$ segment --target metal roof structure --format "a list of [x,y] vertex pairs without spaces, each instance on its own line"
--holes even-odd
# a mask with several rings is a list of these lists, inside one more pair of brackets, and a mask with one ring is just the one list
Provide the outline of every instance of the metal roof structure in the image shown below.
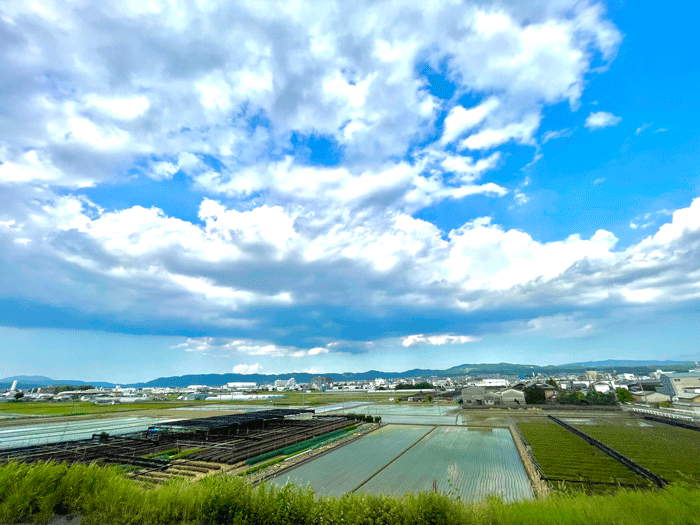
[[273,409],[240,414],[215,416],[195,419],[187,419],[163,422],[157,425],[152,426],[151,429],[182,429],[211,431],[253,424],[276,419],[282,419],[286,417],[307,413],[313,414],[314,410],[298,409]]

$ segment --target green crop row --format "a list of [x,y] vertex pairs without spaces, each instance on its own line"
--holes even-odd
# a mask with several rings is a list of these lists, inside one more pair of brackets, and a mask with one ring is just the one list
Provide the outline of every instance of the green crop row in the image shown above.
[[[625,483],[641,485],[646,484],[645,480],[579,437],[554,423],[546,422],[534,422],[532,423],[518,423],[521,432],[532,448],[533,455],[541,467],[546,477],[554,479],[577,480],[610,483]],[[572,485],[566,488],[591,490],[591,487],[582,484]],[[603,487],[599,487],[603,491],[607,491]]]
[[338,430],[307,440],[273,451],[256,456],[247,460],[246,464],[251,465],[282,455],[290,455],[309,448],[321,446],[331,441],[341,437],[351,430],[351,426]]
[[605,425],[588,425],[579,427],[582,431],[599,440],[653,472],[671,481],[685,481],[700,482],[700,432],[687,429],[659,424],[653,426],[641,428],[637,426]]
[[81,516],[83,525],[108,524],[112,525],[221,524],[278,524],[297,525],[343,524],[410,525],[444,524],[513,525],[518,524],[543,525],[552,523],[598,525],[653,525],[657,523],[667,525],[696,523],[700,512],[700,488],[677,484],[664,490],[638,491],[621,491],[613,496],[556,495],[543,500],[524,501],[507,504],[496,498],[471,504],[465,504],[438,493],[425,493],[395,498],[379,495],[351,494],[338,498],[327,497],[315,498],[311,490],[290,485],[280,489],[263,483],[254,487],[238,476],[211,475],[199,482],[176,480],[150,490],[126,478],[120,469],[75,464],[71,466],[40,463],[32,465],[10,463],[0,466],[0,523],[46,523],[56,514]]
[[285,461],[286,457],[279,457],[263,463],[255,465],[257,466],[252,467],[241,474],[241,475],[246,476],[252,474],[275,464]]

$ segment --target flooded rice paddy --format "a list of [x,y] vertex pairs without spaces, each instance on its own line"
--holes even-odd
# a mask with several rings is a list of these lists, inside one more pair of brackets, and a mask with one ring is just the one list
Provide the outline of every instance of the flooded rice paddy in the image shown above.
[[429,432],[432,428],[425,426],[402,426],[388,425],[357,440],[290,471],[284,473],[272,481],[275,485],[282,486],[289,482],[302,486],[309,485],[317,494],[339,496],[353,491],[368,479]]
[[[348,445],[344,446],[277,477],[272,482],[280,486],[289,482],[303,486],[308,485],[319,495],[340,495],[356,491],[375,494],[400,495],[434,490],[465,501],[482,499],[490,495],[500,496],[505,502],[533,498],[533,493],[528,479],[508,430],[501,428],[474,430],[461,426],[395,425],[390,424]],[[425,415],[429,419],[435,416]]]
[[359,492],[378,493],[397,496],[434,490],[465,501],[483,499],[490,495],[500,496],[504,501],[514,501],[533,498],[531,486],[511,437],[510,431],[502,428],[475,430],[459,427],[437,427],[413,447],[360,487]]

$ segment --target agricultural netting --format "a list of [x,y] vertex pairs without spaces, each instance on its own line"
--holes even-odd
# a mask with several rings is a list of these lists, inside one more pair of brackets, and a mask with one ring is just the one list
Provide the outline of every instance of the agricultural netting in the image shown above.
[[91,438],[93,434],[105,432],[112,435],[117,435],[146,430],[152,426],[165,420],[146,417],[125,417],[96,420],[77,421],[49,424],[38,424],[14,427],[0,430],[0,448],[10,448],[68,441]]

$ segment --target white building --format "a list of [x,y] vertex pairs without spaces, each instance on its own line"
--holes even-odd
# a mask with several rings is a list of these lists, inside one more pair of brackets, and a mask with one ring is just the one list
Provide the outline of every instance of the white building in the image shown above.
[[251,390],[257,388],[257,383],[253,382],[230,382],[225,385],[225,388],[232,390]]

